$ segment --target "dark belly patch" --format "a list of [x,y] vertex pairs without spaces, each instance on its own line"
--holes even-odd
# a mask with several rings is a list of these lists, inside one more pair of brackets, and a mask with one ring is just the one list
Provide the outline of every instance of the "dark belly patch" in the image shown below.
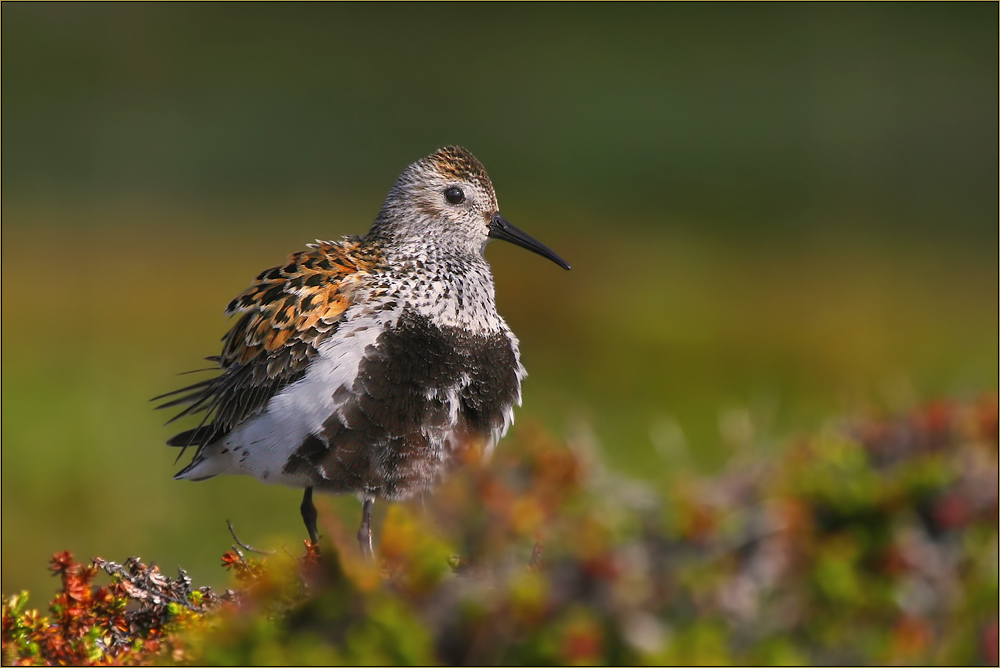
[[[483,335],[452,327],[436,327],[426,317],[404,313],[395,328],[385,331],[367,351],[351,389],[341,388],[334,399],[341,408],[325,422],[320,434],[307,437],[284,466],[285,475],[308,475],[318,488],[339,492],[364,492],[391,499],[403,498],[433,486],[452,467],[458,450],[486,442],[504,424],[504,413],[514,405],[519,394],[518,363],[509,338],[502,333]],[[457,404],[457,421],[451,425],[453,404]]]

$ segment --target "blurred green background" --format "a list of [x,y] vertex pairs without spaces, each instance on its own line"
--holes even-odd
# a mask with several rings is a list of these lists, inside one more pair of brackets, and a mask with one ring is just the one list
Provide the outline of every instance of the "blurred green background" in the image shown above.
[[[736,449],[769,452],[795,434],[854,410],[901,408],[924,398],[996,390],[998,381],[998,8],[996,4],[270,5],[2,4],[2,590],[7,594],[29,586],[40,604],[53,588],[44,564],[56,549],[121,561],[133,553],[170,571],[182,564],[201,585],[224,581],[217,557],[231,544],[226,519],[252,544],[293,545],[304,537],[298,513],[299,492],[232,477],[198,484],[171,481],[176,452],[161,445],[171,433],[147,399],[180,386],[179,372],[200,367],[228,326],[221,309],[258,273],[314,239],[365,232],[395,178],[406,165],[446,143],[465,144],[488,166],[505,216],[561,253],[575,266],[569,273],[513,246],[491,245],[500,309],[519,337],[529,373],[517,425],[535,422],[578,443],[597,443],[614,469],[664,485],[674,476],[717,470]],[[322,498],[321,509],[357,521],[357,502]]]

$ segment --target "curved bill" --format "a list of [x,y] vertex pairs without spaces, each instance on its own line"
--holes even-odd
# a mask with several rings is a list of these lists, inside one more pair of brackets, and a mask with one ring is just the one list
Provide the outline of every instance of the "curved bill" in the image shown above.
[[509,221],[496,212],[492,218],[489,229],[489,237],[506,241],[522,247],[540,255],[554,262],[566,270],[571,268],[569,264],[546,246],[512,225]]

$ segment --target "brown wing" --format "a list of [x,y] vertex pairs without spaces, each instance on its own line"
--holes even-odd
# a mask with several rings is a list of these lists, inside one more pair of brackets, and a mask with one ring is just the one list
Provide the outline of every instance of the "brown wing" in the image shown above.
[[229,315],[240,314],[237,323],[223,338],[224,345],[220,356],[207,358],[220,366],[221,375],[161,396],[155,399],[181,394],[156,408],[187,405],[171,422],[189,414],[206,413],[202,426],[174,436],[167,443],[174,446],[200,445],[212,442],[261,410],[273,396],[288,384],[301,378],[322,341],[335,332],[344,313],[352,303],[352,296],[357,286],[381,260],[380,253],[365,248],[359,238],[338,242],[318,242],[291,256],[286,264],[266,270],[257,276],[253,285],[230,303],[225,311]]

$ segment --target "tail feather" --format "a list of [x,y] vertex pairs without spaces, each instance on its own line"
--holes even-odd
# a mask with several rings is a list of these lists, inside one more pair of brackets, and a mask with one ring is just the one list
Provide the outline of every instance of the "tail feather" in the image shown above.
[[[184,393],[190,393],[192,397],[201,394],[200,390],[215,382],[215,378],[204,380],[182,388],[153,397],[150,401],[157,401],[172,396]],[[159,409],[169,407],[190,399],[188,396],[183,399],[173,401],[156,407]]]
[[228,472],[228,458],[220,455],[218,441],[215,445],[201,446],[192,461],[174,476],[175,480],[185,479],[195,481],[200,481]]
[[166,444],[171,447],[180,447],[184,448],[192,446],[203,446],[212,442],[220,435],[214,424],[207,424],[177,434],[169,439]]

